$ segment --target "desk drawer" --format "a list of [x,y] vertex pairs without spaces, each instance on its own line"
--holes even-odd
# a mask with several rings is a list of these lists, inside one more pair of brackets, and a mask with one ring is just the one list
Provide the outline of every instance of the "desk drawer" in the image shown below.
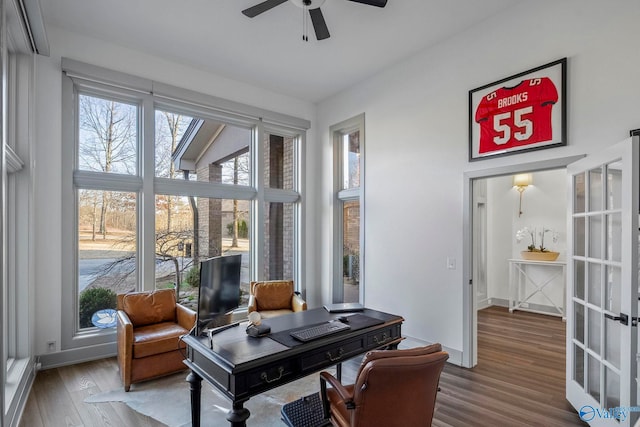
[[310,370],[315,370],[334,365],[347,359],[353,356],[361,353],[365,350],[364,343],[365,343],[364,338],[357,338],[336,343],[329,346],[321,352],[312,353],[302,356],[301,361],[303,372]]
[[297,374],[293,359],[291,360],[285,360],[262,367],[239,375],[238,378],[241,378],[245,381],[238,381],[238,384],[244,384],[246,387],[239,387],[236,391],[236,396],[242,396],[245,392],[253,395],[261,390],[267,390],[289,381],[291,377]]
[[388,344],[400,338],[401,338],[401,328],[400,324],[394,324],[387,327],[383,329],[378,330],[367,335],[367,349],[378,348]]

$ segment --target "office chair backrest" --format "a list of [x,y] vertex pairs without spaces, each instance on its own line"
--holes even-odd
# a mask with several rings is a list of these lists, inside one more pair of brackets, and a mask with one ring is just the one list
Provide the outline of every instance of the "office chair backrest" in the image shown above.
[[[442,351],[430,352],[438,347],[416,349],[376,352],[376,356],[365,362],[357,378],[354,389],[354,399],[355,408],[352,412],[351,426],[371,426],[375,425],[394,426],[426,426],[431,425],[440,375],[449,354]],[[414,354],[422,350],[422,354]]]

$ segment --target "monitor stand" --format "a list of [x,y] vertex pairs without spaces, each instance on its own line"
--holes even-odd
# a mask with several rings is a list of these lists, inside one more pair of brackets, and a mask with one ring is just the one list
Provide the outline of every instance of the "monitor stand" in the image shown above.
[[209,339],[209,346],[212,350],[213,348],[213,335],[214,335],[227,329],[238,326],[241,322],[235,322],[229,324],[213,328],[204,329],[202,333],[207,335]]

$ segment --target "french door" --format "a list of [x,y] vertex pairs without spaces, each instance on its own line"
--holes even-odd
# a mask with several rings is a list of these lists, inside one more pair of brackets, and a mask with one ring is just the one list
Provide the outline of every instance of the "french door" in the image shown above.
[[567,276],[567,350],[566,395],[568,400],[576,409],[583,420],[594,426],[633,426],[640,413],[635,411],[638,404],[637,398],[638,290],[638,267],[639,159],[638,136],[617,144],[599,153],[588,156],[568,166],[570,193],[568,233]]

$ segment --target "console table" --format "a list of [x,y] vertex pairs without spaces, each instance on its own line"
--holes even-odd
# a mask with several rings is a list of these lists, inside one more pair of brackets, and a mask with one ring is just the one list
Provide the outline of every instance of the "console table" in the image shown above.
[[[192,370],[186,380],[190,382],[191,397],[192,427],[200,427],[200,401],[201,382],[204,378],[232,401],[232,408],[226,417],[232,427],[245,427],[250,414],[244,404],[250,397],[334,365],[373,349],[389,346],[394,347],[402,340],[401,331],[403,317],[368,309],[358,313],[382,321],[378,325],[343,332],[289,347],[269,338],[251,338],[245,332],[246,323],[214,335],[212,345],[207,337],[186,336],[184,340],[187,345],[187,359],[183,362]],[[271,326],[272,334],[336,319],[345,314],[329,313],[323,307],[264,320]]]
[[[520,310],[525,310],[545,314],[560,316],[565,319],[566,313],[565,309],[566,305],[565,285],[566,279],[566,263],[563,261],[538,261],[519,259],[509,259],[509,311]],[[530,307],[531,299],[536,295],[540,295],[550,302],[554,310],[553,312],[546,312],[541,310],[537,310]],[[562,305],[560,306],[552,299],[548,292],[555,279],[560,279],[562,283]],[[542,276],[534,279],[529,268],[535,266],[540,268],[540,270],[548,270]],[[526,283],[533,285],[533,290],[528,292],[526,290]]]

